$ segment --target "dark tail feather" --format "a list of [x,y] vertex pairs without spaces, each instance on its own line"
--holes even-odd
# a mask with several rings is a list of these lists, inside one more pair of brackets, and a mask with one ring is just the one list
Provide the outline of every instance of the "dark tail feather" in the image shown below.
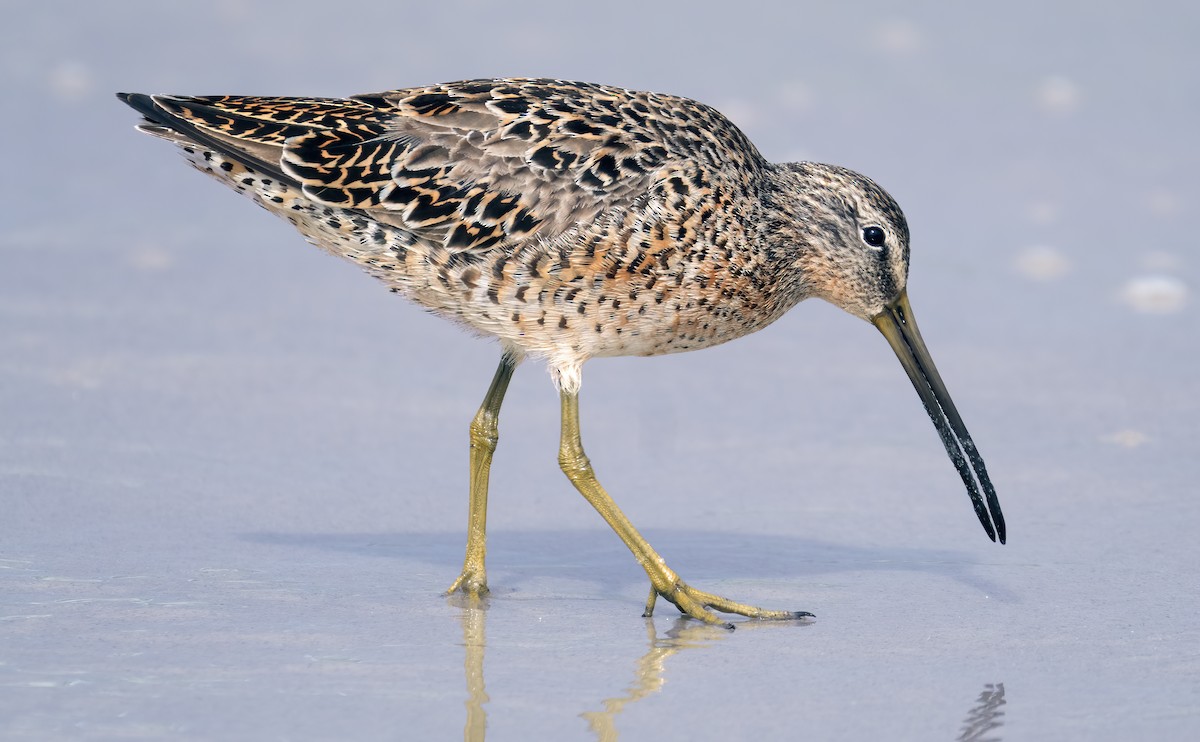
[[259,173],[271,175],[283,183],[299,187],[299,183],[293,178],[285,174],[278,163],[254,156],[205,131],[166,109],[158,103],[155,96],[137,93],[117,93],[117,97],[143,115],[146,120],[155,127],[160,127],[179,134],[203,148],[213,150]]

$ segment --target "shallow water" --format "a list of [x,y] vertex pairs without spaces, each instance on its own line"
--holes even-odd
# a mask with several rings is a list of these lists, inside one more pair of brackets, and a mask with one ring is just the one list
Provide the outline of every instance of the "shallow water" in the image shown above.
[[[6,121],[0,278],[0,736],[6,739],[617,739],[800,736],[817,739],[1183,739],[1200,732],[1200,606],[1196,598],[1200,396],[1194,134],[1198,12],[1190,6],[1071,12],[1018,3],[993,16],[969,8],[739,8],[691,4],[689,14],[615,2],[602,18],[573,6],[383,5],[335,15],[315,3],[255,4],[225,0],[204,13],[151,3],[14,10],[0,32]],[[308,248],[289,228],[186,169],[168,147],[131,130],[136,117],[111,96],[117,90],[335,95],[499,73],[552,75],[688,94],[726,110],[771,159],[808,158],[854,166],[881,181],[905,207],[914,236],[911,297],[933,354],[988,464],[1009,520],[1009,545],[988,543],[902,370],[872,327],[811,301],[760,334],[698,354],[589,363],[581,402],[584,439],[602,482],[677,571],[699,587],[770,607],[813,611],[815,621],[716,630],[677,618],[668,604],[641,619],[646,586],[638,566],[556,468],[558,403],[542,368],[522,366],[505,403],[489,519],[491,596],[483,606],[439,596],[460,567],[466,512],[466,430],[498,359],[496,349],[393,297],[355,269]]]

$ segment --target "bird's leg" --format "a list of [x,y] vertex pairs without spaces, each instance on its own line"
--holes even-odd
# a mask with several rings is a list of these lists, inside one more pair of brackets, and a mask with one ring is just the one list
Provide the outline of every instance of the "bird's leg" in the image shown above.
[[469,427],[470,447],[470,483],[468,537],[462,573],[446,592],[453,593],[460,590],[469,595],[479,596],[488,593],[485,567],[487,498],[490,467],[498,439],[498,418],[502,402],[512,375],[520,359],[505,351],[481,406]]
[[733,624],[725,622],[709,609],[761,619],[793,619],[811,615],[801,612],[767,610],[730,600],[694,589],[683,582],[664,560],[639,533],[599,483],[582,446],[579,423],[577,394],[563,391],[561,395],[562,427],[559,461],[563,471],[588,502],[595,508],[631,551],[651,580],[651,591],[644,615],[649,616],[659,595],[675,605],[682,613],[707,623],[733,628]]

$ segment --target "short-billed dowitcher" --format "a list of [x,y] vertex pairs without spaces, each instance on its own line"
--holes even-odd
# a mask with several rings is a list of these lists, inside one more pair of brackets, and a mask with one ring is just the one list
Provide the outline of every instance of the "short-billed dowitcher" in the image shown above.
[[788,619],[812,614],[758,608],[695,589],[683,581],[637,531],[598,482],[581,443],[578,407],[582,365],[591,357],[674,353],[717,345],[766,327],[803,299],[817,296],[875,325],[887,339],[917,390],[990,538],[1005,541],[1005,523],[985,466],[938,373],[916,326],[906,292],[910,234],[900,207],[882,188],[860,174],[829,164],[767,162],[739,129],[715,109],[685,98],[592,84],[541,79],[471,80],[339,99],[233,96],[118,95],[146,118],[139,128],[179,145],[190,163],[291,222],[313,245],[356,262],[395,291],[436,313],[500,340],[501,361],[480,408],[470,425],[470,489],[468,538],[463,570],[449,592],[486,593],[485,554],[486,498],[501,404],[514,369],[528,354],[545,360],[561,397],[560,468],[634,554],[652,582],[646,616],[661,595],[686,614],[709,623],[722,623],[712,610],[766,619]]

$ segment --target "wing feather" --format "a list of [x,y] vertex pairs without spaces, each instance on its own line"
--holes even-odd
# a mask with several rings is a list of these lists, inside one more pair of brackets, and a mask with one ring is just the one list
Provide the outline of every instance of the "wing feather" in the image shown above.
[[549,239],[650,198],[659,187],[683,173],[733,169],[751,178],[765,163],[743,134],[715,110],[687,99],[591,84],[539,79],[502,79],[469,81],[356,96],[346,99],[233,96],[191,97],[155,96],[158,116],[147,115],[154,124],[170,127],[293,180],[313,201],[363,212],[452,250],[484,251],[502,243],[520,243],[536,235]]

